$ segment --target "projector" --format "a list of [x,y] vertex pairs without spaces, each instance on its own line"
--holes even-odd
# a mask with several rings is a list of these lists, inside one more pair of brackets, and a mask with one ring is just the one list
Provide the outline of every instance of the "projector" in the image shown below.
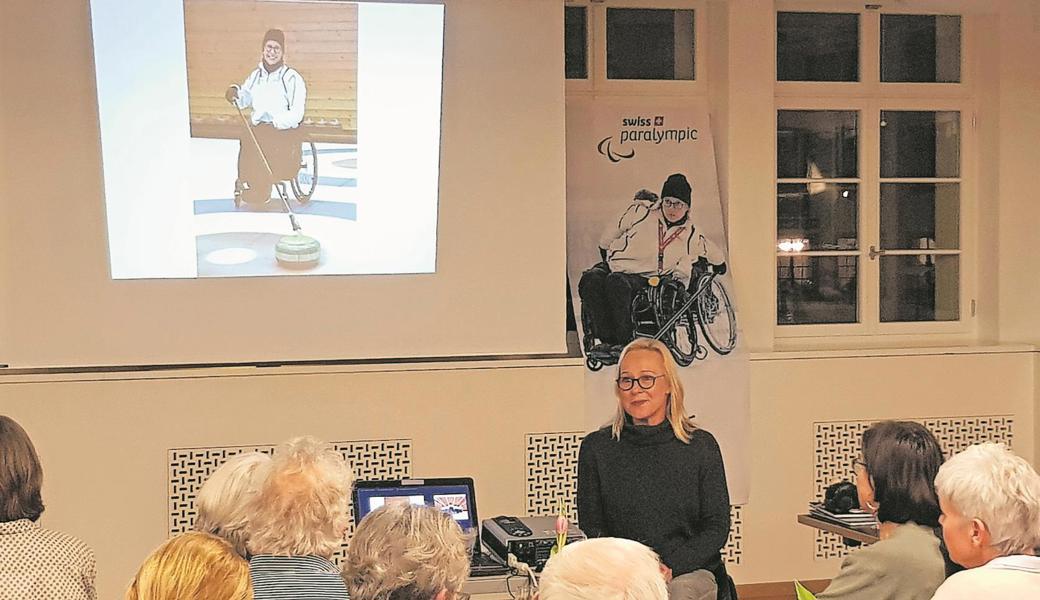
[[[481,538],[483,545],[505,562],[510,553],[536,571],[541,571],[548,560],[552,548],[556,541],[555,524],[556,516],[544,517],[499,517],[483,520]],[[567,544],[574,543],[586,539],[585,534],[574,525],[570,523],[567,534]]]

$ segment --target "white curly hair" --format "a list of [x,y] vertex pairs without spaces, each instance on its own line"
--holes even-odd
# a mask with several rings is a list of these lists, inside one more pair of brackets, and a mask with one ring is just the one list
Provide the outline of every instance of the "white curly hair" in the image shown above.
[[468,575],[469,567],[469,547],[466,536],[451,517],[434,508],[422,505],[390,504],[371,512],[362,520],[350,542],[343,572],[351,600],[431,600],[444,590],[449,598],[461,589]]
[[353,475],[344,457],[329,444],[310,437],[298,437],[277,447],[273,458],[258,474],[259,486],[248,505],[247,546],[250,553],[289,556],[313,555],[330,558],[343,542],[349,525],[350,505]]
[[539,590],[539,600],[668,600],[668,592],[657,555],[649,548],[631,539],[608,538],[597,538],[566,545],[561,552],[549,560],[541,576]]

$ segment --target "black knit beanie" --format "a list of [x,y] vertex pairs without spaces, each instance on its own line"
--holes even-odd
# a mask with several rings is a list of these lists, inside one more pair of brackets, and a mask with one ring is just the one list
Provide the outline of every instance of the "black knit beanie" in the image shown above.
[[685,176],[681,174],[677,173],[669,176],[662,187],[661,195],[661,199],[669,197],[678,199],[689,205],[691,204],[691,193],[692,189]]
[[284,32],[279,29],[269,29],[264,36],[261,46],[265,45],[267,41],[272,40],[278,42],[281,47],[283,52],[285,51],[285,39]]

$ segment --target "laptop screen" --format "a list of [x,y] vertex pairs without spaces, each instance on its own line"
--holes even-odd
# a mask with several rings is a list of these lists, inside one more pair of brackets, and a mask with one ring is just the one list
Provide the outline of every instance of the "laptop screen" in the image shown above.
[[385,505],[394,503],[423,504],[439,509],[452,517],[464,531],[469,532],[479,525],[472,478],[437,478],[435,479],[414,479],[387,481],[357,482],[354,491],[354,505],[355,523],[359,523],[362,518],[373,510]]

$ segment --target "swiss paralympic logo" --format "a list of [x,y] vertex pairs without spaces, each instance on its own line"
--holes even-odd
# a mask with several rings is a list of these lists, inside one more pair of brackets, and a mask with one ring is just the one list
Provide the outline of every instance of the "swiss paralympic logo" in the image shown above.
[[637,143],[647,143],[658,145],[667,142],[679,144],[698,139],[698,130],[690,127],[666,128],[665,123],[665,117],[661,115],[650,117],[644,116],[626,117],[622,118],[617,135],[608,136],[600,140],[597,146],[597,152],[605,157],[612,163],[635,157],[635,149],[630,145]]
[[625,159],[629,159],[634,157],[635,153],[634,149],[631,149],[627,152],[615,152],[612,145],[613,136],[608,136],[600,141],[597,147],[598,153],[604,156],[613,163],[617,163]]

